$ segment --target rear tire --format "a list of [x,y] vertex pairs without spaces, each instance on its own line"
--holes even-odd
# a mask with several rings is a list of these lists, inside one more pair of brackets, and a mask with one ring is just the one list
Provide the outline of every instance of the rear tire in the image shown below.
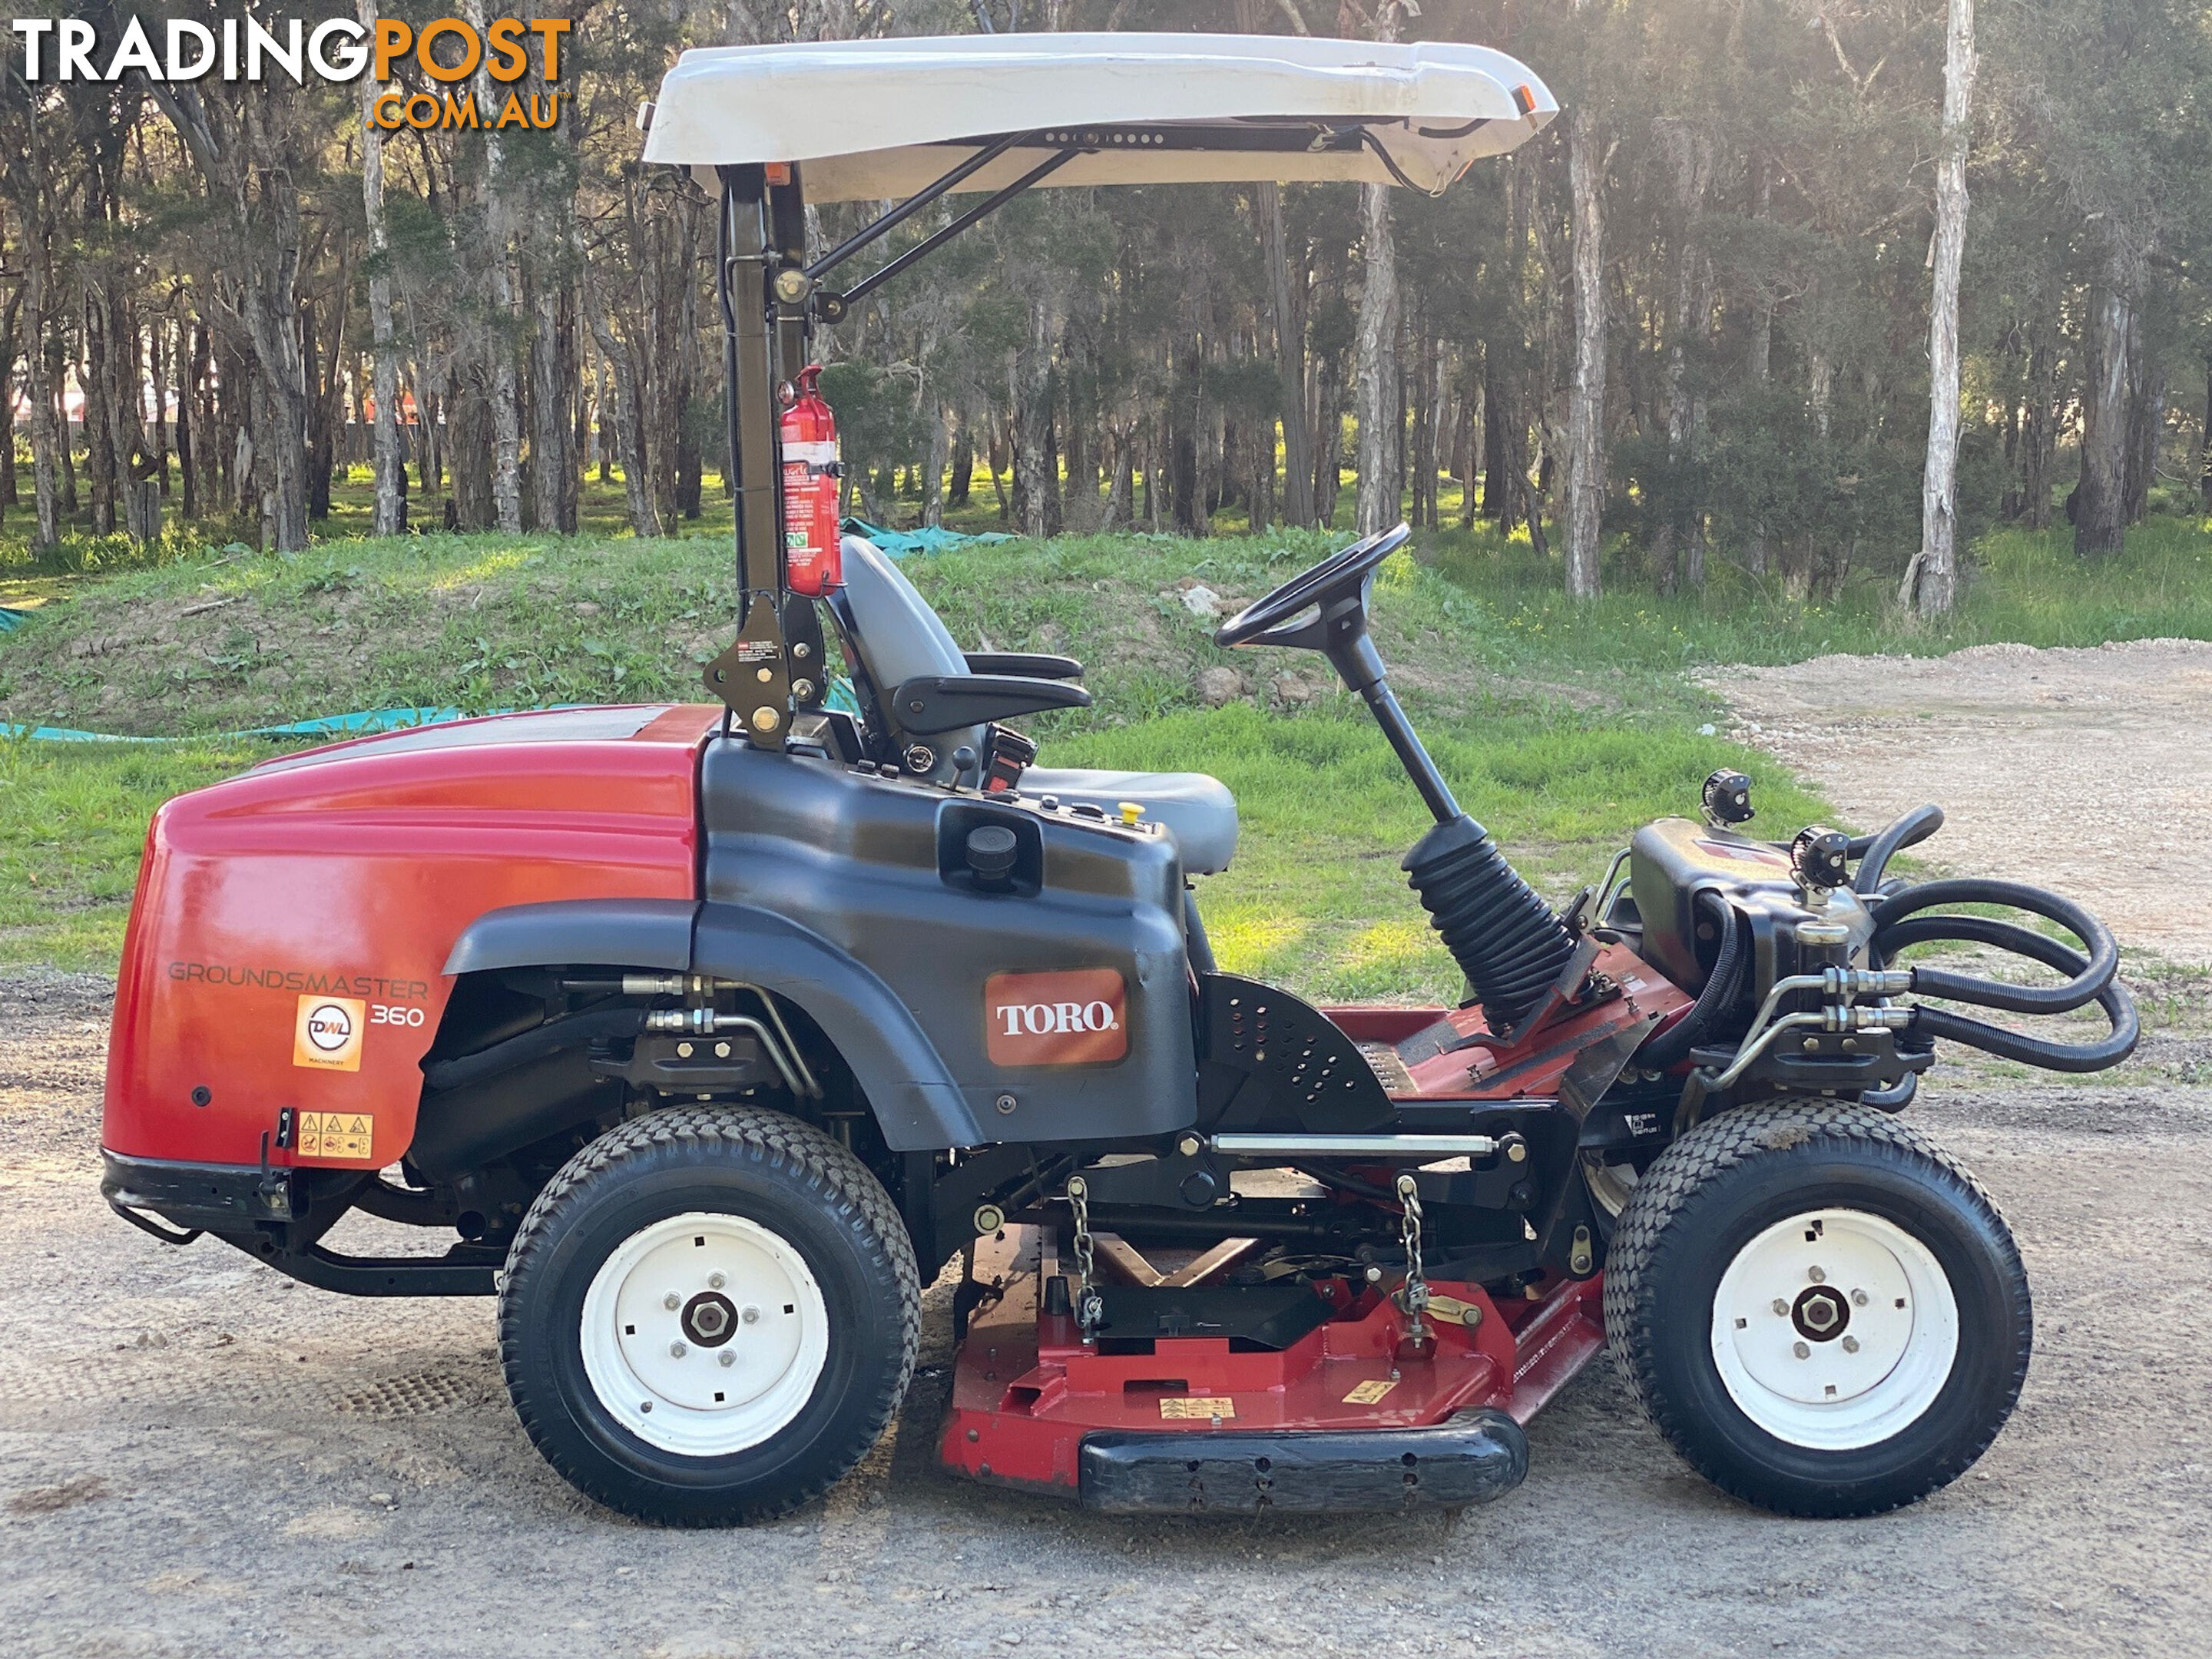
[[820,1495],[866,1455],[897,1409],[910,1378],[919,1335],[920,1289],[909,1240],[887,1193],[854,1155],[815,1127],[775,1112],[736,1107],[659,1110],[612,1130],[578,1153],[541,1193],[516,1233],[500,1292],[500,1338],[507,1387],[530,1437],[556,1469],[588,1497],[624,1513],[666,1525],[717,1526],[771,1518]]
[[1632,1191],[1613,1239],[1603,1299],[1609,1343],[1622,1374],[1660,1432],[1685,1460],[1718,1487],[1759,1507],[1802,1516],[1863,1516],[1907,1505],[1957,1478],[1983,1454],[2011,1413],[2027,1370],[2033,1331],[2030,1294],[2015,1244],[1992,1202],[1972,1176],[1918,1133],[1890,1115],[1857,1105],[1784,1102],[1741,1109],[1698,1126],[1661,1155]]

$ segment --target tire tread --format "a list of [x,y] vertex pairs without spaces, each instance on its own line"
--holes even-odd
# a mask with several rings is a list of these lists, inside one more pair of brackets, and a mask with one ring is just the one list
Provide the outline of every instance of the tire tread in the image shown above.
[[1668,1147],[1640,1178],[1616,1225],[1607,1262],[1602,1302],[1608,1346],[1618,1371],[1644,1413],[1676,1454],[1713,1485],[1743,1501],[1796,1516],[1864,1514],[1909,1505],[1948,1483],[1983,1455],[2006,1421],[2029,1363],[2033,1322],[2022,1322],[2011,1361],[2012,1394],[1975,1443],[1960,1446],[1913,1487],[1895,1492],[1875,1509],[1790,1503],[1766,1491],[1756,1491],[1702,1452],[1680,1407],[1660,1390],[1650,1334],[1660,1316],[1657,1305],[1671,1225],[1687,1202],[1725,1171],[1764,1152],[1784,1151],[1814,1139],[1854,1142],[1881,1156],[1934,1167],[1990,1219],[2006,1253],[2005,1270],[2025,1282],[2018,1250],[1995,1202],[1978,1180],[1916,1127],[1892,1115],[1858,1104],[1787,1099],[1738,1108],[1698,1124]]
[[[698,1528],[773,1519],[823,1495],[864,1457],[888,1426],[910,1383],[921,1337],[921,1290],[910,1240],[895,1205],[879,1181],[854,1153],[814,1126],[774,1109],[750,1107],[694,1106],[659,1109],[616,1127],[579,1152],[542,1188],[517,1231],[500,1285],[499,1328],[503,1375],[525,1431],[548,1462],[574,1486],[610,1508],[662,1524]],[[750,1502],[724,1513],[702,1514],[648,1510],[570,1455],[560,1436],[548,1433],[540,1413],[559,1407],[552,1401],[538,1401],[525,1390],[518,1354],[525,1335],[521,1310],[507,1287],[556,1228],[562,1212],[587,1191],[640,1157],[725,1147],[798,1175],[803,1185],[831,1200],[836,1218],[866,1241],[884,1279],[898,1287],[901,1361],[896,1377],[879,1388],[861,1428],[848,1443],[848,1455],[768,1500]]]

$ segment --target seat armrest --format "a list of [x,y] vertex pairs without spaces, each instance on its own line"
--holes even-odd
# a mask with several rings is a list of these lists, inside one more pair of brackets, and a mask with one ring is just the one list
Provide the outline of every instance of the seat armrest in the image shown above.
[[902,682],[890,693],[891,719],[901,730],[921,737],[999,721],[1024,714],[1062,708],[1090,707],[1092,700],[1086,690],[1049,679],[996,675],[923,675]]
[[1083,665],[1073,659],[1051,654],[1020,653],[963,653],[967,666],[971,674],[1024,677],[1056,681],[1074,680],[1083,677]]

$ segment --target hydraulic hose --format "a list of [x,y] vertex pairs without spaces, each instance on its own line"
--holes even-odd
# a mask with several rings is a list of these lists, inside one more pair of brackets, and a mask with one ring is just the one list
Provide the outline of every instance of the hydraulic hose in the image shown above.
[[422,1067],[428,1087],[439,1092],[471,1085],[526,1063],[598,1040],[637,1036],[645,1029],[647,1010],[633,1006],[590,1011],[548,1022],[476,1052],[427,1064]]
[[1740,977],[1743,934],[1733,905],[1719,894],[1708,890],[1695,895],[1693,911],[1718,915],[1719,944],[1712,968],[1695,1002],[1684,1016],[1644,1046],[1636,1057],[1638,1065],[1662,1071],[1682,1060],[1708,1032],[1721,1013],[1734,1002]]
[[2033,939],[2040,945],[2051,943],[2029,930],[2008,925],[2002,940],[1967,927],[1984,919],[1950,915],[1927,919],[1928,926],[1908,923],[1906,918],[1944,904],[1983,903],[2006,905],[2055,921],[2078,936],[2089,949],[2086,958],[2067,951],[2069,982],[2054,988],[2022,987],[1936,969],[1917,969],[1914,988],[1918,993],[2021,1013],[2057,1013],[2084,1006],[2112,985],[2118,966],[2118,948],[2110,930],[2086,910],[2057,895],[2022,884],[1992,878],[1958,878],[1923,883],[1879,900],[1869,908],[1875,925],[1875,946],[1887,958],[1898,948],[1892,939],[1962,939],[1987,943],[2055,967],[2062,966],[2049,955],[2018,942]]
[[[2108,975],[2093,999],[2111,1022],[2112,1030],[2102,1041],[2089,1044],[2063,1044],[2026,1036],[1943,1010],[1916,1007],[1914,1030],[1932,1037],[1949,1038],[2038,1068],[2077,1073],[2102,1070],[2121,1062],[2132,1052],[2141,1035],[2137,1014],[2125,990]],[[1886,957],[1910,945],[1942,939],[1984,944],[2028,957],[2081,979],[2089,977],[2093,958],[2022,926],[1985,917],[1947,915],[1903,921],[1877,934],[1877,947]],[[1917,990],[1929,990],[1929,970],[1917,970]]]
[[1898,851],[1924,841],[1942,827],[1946,817],[1941,807],[1930,803],[1913,809],[1874,836],[1851,838],[1846,856],[1860,860],[1852,890],[1863,896],[1878,894],[1888,860]]

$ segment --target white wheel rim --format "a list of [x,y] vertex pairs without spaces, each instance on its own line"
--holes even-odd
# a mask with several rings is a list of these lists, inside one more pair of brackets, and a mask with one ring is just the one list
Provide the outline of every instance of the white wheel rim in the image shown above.
[[1952,1372],[1960,1328],[1955,1297],[1942,1266],[1919,1240],[1893,1221],[1851,1209],[1824,1209],[1797,1215],[1766,1229],[1740,1249],[1719,1282],[1713,1309],[1710,1345],[1720,1376],[1735,1404],[1758,1427],[1789,1443],[1810,1449],[1846,1451],[1876,1444],[1902,1431],[1930,1407]]
[[810,1400],[827,1358],[829,1328],[827,1304],[803,1257],[787,1241],[753,1220],[727,1213],[691,1212],[664,1219],[632,1236],[598,1269],[583,1300],[580,1344],[586,1373],[600,1403],[628,1431],[661,1450],[696,1457],[725,1456],[760,1444],[789,1425]]

